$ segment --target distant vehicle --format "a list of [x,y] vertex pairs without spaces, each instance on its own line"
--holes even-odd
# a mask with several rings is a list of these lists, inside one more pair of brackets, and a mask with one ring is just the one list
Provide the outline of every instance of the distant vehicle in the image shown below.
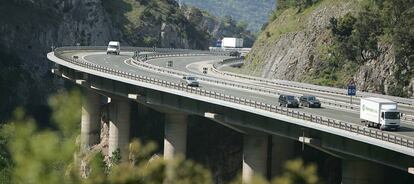
[[169,60],[171,61],[167,61],[166,66],[167,67],[173,67],[173,61]]
[[229,54],[229,56],[239,57],[240,55],[240,53],[236,51],[231,51]]
[[120,42],[118,41],[110,41],[107,48],[107,54],[112,54],[119,55],[120,53]]
[[226,37],[222,39],[221,47],[226,48],[242,48],[243,46],[243,39],[241,38],[236,38]]
[[303,96],[299,98],[299,102],[300,106],[313,107],[321,108],[321,104],[319,100],[314,96]]
[[192,76],[183,76],[182,81],[182,82],[180,83],[185,84],[188,86],[199,87],[199,83],[196,77]]
[[299,106],[299,104],[297,100],[294,96],[290,95],[280,95],[279,98],[279,106],[292,107],[298,108]]
[[393,130],[397,130],[400,126],[400,122],[401,114],[398,109],[398,104],[390,100],[378,98],[374,98],[370,97],[371,98],[362,98],[360,102],[360,118],[362,123],[369,127],[376,127],[382,130],[388,129]]

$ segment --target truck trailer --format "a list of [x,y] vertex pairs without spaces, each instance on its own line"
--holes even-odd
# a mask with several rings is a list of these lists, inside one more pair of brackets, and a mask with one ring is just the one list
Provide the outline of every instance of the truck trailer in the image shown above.
[[241,38],[237,38],[225,37],[222,39],[221,46],[224,48],[242,48],[243,46],[243,39]]
[[378,128],[382,130],[397,130],[400,126],[400,120],[401,114],[398,109],[398,104],[390,100],[378,98],[368,97],[370,98],[361,98],[360,105],[360,118],[362,123],[369,127],[374,127]]

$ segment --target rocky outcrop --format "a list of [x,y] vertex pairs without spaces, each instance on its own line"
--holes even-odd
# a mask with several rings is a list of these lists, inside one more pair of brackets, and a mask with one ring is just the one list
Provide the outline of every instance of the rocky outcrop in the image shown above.
[[[325,0],[304,12],[289,12],[289,10],[283,13],[267,27],[259,37],[248,57],[242,72],[263,77],[304,82],[313,82],[318,79],[309,80],[309,76],[322,70],[326,63],[326,58],[330,58],[329,48],[333,42],[333,38],[329,27],[331,18],[338,18],[343,16],[348,13],[354,14],[357,10],[357,6],[354,1],[337,1]],[[349,69],[340,69],[339,82],[332,84],[337,87],[344,87],[350,78],[354,78],[360,90],[401,96],[413,96],[413,83],[411,78],[411,82],[403,82],[402,77],[406,78],[407,69],[397,64],[394,53],[393,46],[389,44],[382,44],[378,46],[380,53],[378,57],[370,60],[358,66],[359,68],[354,71],[346,71]],[[336,67],[331,70],[338,70]]]
[[[295,21],[303,23],[301,30],[283,33],[279,38],[272,40],[273,39],[262,38],[263,41],[259,40],[254,46],[249,54],[248,60],[245,67],[244,72],[261,76],[261,77],[300,81],[300,80],[306,72],[316,67],[321,62],[318,54],[318,47],[321,45],[327,44],[331,41],[328,38],[329,32],[328,27],[330,18],[335,17],[340,17],[351,11],[351,3],[340,3],[334,7],[322,5],[307,16],[299,17],[301,19],[307,19],[305,20],[293,20]],[[263,34],[271,34],[272,31],[270,26]],[[252,61],[256,58],[260,58],[258,63]],[[271,24],[276,24],[280,20],[276,20]],[[271,35],[266,35],[263,37],[271,37]],[[279,19],[283,19],[283,13]]]
[[[0,2],[0,33],[0,62],[1,72],[0,89],[7,90],[1,96],[0,112],[1,110],[0,121],[8,119],[7,115],[19,105],[37,111],[39,105],[46,105],[48,94],[52,93],[57,87],[62,85],[61,81],[53,78],[49,71],[51,63],[46,61],[46,53],[51,51],[52,46],[69,46],[78,44],[83,45],[105,45],[111,40],[120,40],[123,45],[168,47],[201,49],[209,47],[204,36],[193,27],[183,15],[175,1],[159,1],[168,7],[168,12],[162,12],[156,7],[144,6],[137,3],[133,4],[125,4],[125,1],[100,0],[13,0]],[[126,17],[127,12],[121,12],[119,16],[110,10],[115,6],[109,6],[108,3],[123,3],[118,5],[133,8],[121,11],[132,11],[141,8],[150,13]],[[2,76],[14,67],[18,72],[11,72],[17,76]],[[130,20],[137,24],[131,25]],[[153,17],[154,11],[158,16]],[[151,4],[150,0],[146,2]]]

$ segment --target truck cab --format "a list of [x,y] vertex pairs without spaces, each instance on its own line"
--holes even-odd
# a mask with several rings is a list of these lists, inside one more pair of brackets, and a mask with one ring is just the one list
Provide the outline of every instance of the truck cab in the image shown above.
[[400,127],[400,123],[401,113],[397,110],[382,110],[381,112],[381,116],[380,123],[381,125],[380,129],[398,129],[399,125]]
[[118,41],[110,41],[107,48],[107,56],[108,54],[112,54],[119,55],[120,53],[120,42]]

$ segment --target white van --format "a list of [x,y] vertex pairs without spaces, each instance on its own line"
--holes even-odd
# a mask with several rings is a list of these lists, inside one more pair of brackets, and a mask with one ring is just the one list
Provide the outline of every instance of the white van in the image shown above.
[[118,41],[110,41],[107,48],[107,54],[112,54],[119,55],[120,53],[120,42]]

